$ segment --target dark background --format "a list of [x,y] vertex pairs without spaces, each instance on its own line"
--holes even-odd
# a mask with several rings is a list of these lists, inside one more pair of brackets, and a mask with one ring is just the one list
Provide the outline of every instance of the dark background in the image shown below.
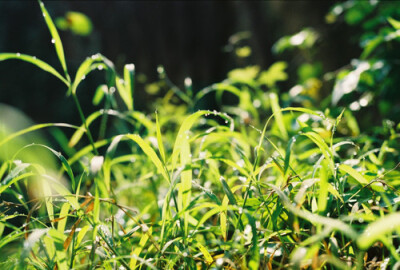
[[[78,36],[69,32],[59,31],[64,47],[69,73],[74,74],[80,63],[88,56],[100,52],[116,64],[120,72],[125,63],[135,63],[136,72],[146,75],[148,84],[157,79],[157,65],[163,65],[172,82],[181,87],[185,77],[191,77],[195,91],[213,83],[223,80],[229,70],[243,66],[256,64],[266,68],[277,60],[288,60],[290,80],[282,86],[282,91],[287,91],[296,80],[295,71],[302,58],[292,53],[277,56],[272,54],[271,47],[281,36],[293,34],[310,25],[321,34],[316,58],[324,63],[324,72],[331,71],[349,63],[350,59],[359,55],[358,45],[350,42],[354,31],[340,24],[330,25],[326,24],[324,18],[334,1],[270,1],[266,2],[208,1],[176,1],[170,2],[140,1],[44,1],[45,5],[53,19],[63,15],[68,11],[76,11],[84,13],[93,21],[93,32],[87,37]],[[36,122],[66,122],[76,124],[80,123],[73,101],[65,96],[66,90],[65,86],[51,75],[27,63],[11,60],[0,63],[0,102],[19,108]],[[36,56],[60,70],[60,66],[47,28],[42,17],[38,3],[34,1],[0,1],[0,52],[18,52]],[[230,36],[241,31],[249,31],[253,34],[246,42],[252,49],[252,56],[248,59],[239,61],[232,52],[224,51]],[[104,73],[94,71],[84,82],[77,91],[86,113],[92,112],[91,101],[96,86],[103,82]],[[152,100],[144,91],[144,83],[138,83],[135,92],[135,107],[143,111]]]

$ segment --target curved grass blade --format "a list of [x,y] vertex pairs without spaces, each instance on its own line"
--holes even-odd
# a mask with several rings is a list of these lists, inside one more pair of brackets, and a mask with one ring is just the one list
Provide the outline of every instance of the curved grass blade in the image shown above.
[[354,240],[358,238],[358,233],[350,226],[340,220],[313,214],[306,210],[302,210],[297,208],[291,203],[289,199],[280,189],[273,185],[267,184],[277,193],[286,209],[288,209],[291,213],[308,221],[313,224],[318,224],[323,225],[327,227],[341,232],[350,238]]
[[40,124],[34,125],[25,129],[21,130],[10,135],[0,141],[0,147],[6,143],[17,137],[36,130],[48,127],[66,127],[75,129],[79,129],[80,127],[73,125],[62,123],[47,123],[43,124]]
[[70,78],[67,69],[64,52],[63,46],[60,37],[56,28],[49,14],[42,1],[38,0],[42,13],[49,30],[52,37],[52,43],[54,43],[57,55],[63,69],[68,82],[70,81]]
[[2,61],[10,59],[16,59],[24,61],[35,65],[41,69],[53,75],[59,79],[65,84],[69,87],[69,82],[51,66],[45,62],[32,56],[18,53],[0,53],[0,61]]
[[373,244],[377,241],[380,240],[395,230],[400,228],[400,213],[392,213],[387,215],[368,225],[366,228],[357,240],[357,244],[360,248],[365,250],[369,248]]
[[130,135],[126,135],[126,137],[136,142],[143,151],[150,159],[169,184],[170,180],[168,175],[161,161],[154,150],[150,147],[150,145],[143,140],[139,135],[133,134],[134,135],[128,134]]

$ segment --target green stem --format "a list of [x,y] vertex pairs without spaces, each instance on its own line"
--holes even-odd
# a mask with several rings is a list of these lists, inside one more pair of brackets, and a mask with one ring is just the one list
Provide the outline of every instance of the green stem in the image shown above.
[[99,154],[94,144],[94,141],[90,131],[87,125],[86,119],[84,115],[78,99],[75,93],[72,93],[72,95],[76,105],[79,112],[80,117],[82,122],[83,122],[84,126],[85,127],[87,136],[93,149],[93,151],[96,155],[100,155]]

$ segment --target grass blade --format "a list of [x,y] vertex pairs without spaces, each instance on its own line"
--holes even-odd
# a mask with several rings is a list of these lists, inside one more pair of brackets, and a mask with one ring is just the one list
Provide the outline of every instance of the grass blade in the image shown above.
[[10,59],[16,59],[24,61],[35,65],[41,69],[53,75],[62,81],[67,86],[69,86],[69,82],[51,66],[45,62],[32,56],[18,53],[0,53],[0,61],[2,61]]
[[49,14],[42,1],[38,0],[39,2],[42,13],[51,35],[52,37],[52,43],[54,44],[58,58],[64,71],[66,79],[69,83],[70,79],[67,69],[64,52],[63,46],[60,37],[56,28]]
[[400,213],[392,213],[387,215],[368,225],[366,228],[357,240],[358,246],[362,249],[367,249],[373,244],[377,241],[380,240],[400,227]]
[[150,145],[143,140],[139,135],[133,134],[134,135],[129,134],[131,135],[126,135],[126,137],[136,142],[143,151],[150,159],[165,179],[169,184],[170,180],[168,175],[161,161],[154,150],[150,147]]
[[282,111],[279,105],[277,93],[270,93],[270,96],[269,94],[272,109],[273,113],[275,116],[276,122],[280,131],[281,134],[280,134],[284,140],[287,140],[288,139],[288,135],[284,122],[282,114]]

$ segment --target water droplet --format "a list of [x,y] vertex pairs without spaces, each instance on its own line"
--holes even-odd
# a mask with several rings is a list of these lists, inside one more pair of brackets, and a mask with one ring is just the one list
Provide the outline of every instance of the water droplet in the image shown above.
[[186,87],[188,87],[192,86],[192,82],[191,78],[187,77],[186,79],[185,77],[184,83]]
[[84,74],[81,79],[82,80],[84,80],[86,77]]
[[188,255],[187,251],[186,253],[185,251],[182,255],[185,257],[189,256]]
[[98,68],[98,70],[103,70],[103,66],[101,65],[99,65]]
[[126,67],[129,71],[134,71],[135,69],[135,65],[133,64],[127,64]]
[[20,53],[16,53],[16,56],[19,57],[22,55]]
[[224,259],[222,258],[218,258],[216,261],[216,265],[219,267],[223,265],[224,261]]
[[43,17],[46,17],[46,14],[44,13],[42,13]]
[[55,40],[54,37],[51,41],[51,43],[53,43],[54,45],[55,41]]

